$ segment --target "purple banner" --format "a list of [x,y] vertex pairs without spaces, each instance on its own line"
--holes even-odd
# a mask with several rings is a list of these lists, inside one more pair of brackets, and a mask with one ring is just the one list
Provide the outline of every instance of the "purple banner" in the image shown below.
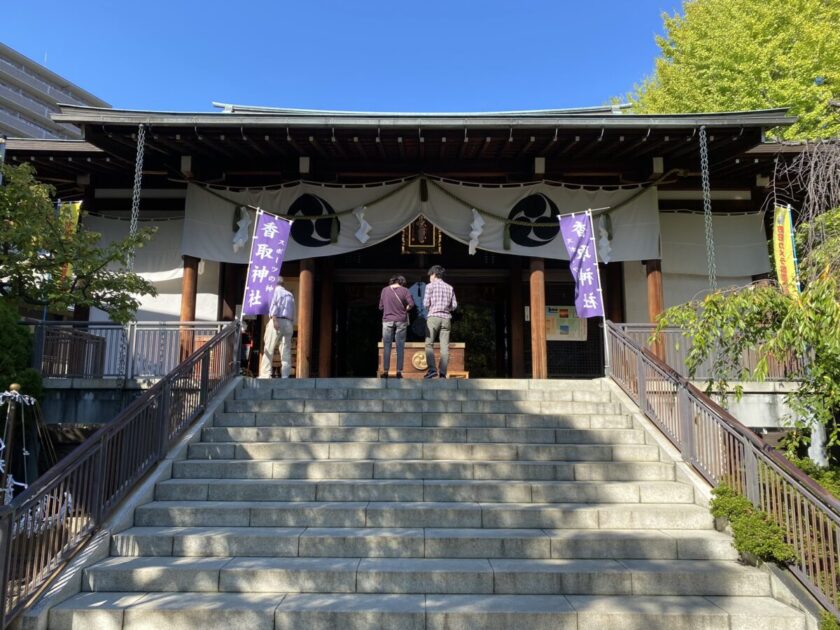
[[242,311],[243,315],[263,315],[268,313],[270,304],[287,245],[291,226],[290,222],[259,210],[257,217],[252,243]]
[[570,261],[570,269],[576,283],[575,296],[575,305],[578,318],[587,318],[604,316],[603,301],[597,261],[597,255],[591,213],[584,213],[559,216],[562,237],[568,252]]

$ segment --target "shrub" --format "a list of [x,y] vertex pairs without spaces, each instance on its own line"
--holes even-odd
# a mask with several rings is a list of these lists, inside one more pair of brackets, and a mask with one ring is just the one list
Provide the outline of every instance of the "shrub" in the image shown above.
[[713,490],[714,497],[710,504],[712,516],[729,519],[733,534],[733,545],[740,553],[752,555],[764,561],[772,561],[782,564],[791,562],[796,558],[794,548],[785,541],[785,531],[770,519],[768,514],[755,508],[747,498],[739,494],[730,486],[722,483]]
[[819,630],[840,630],[840,622],[838,622],[837,618],[825,611],[822,614],[819,625]]

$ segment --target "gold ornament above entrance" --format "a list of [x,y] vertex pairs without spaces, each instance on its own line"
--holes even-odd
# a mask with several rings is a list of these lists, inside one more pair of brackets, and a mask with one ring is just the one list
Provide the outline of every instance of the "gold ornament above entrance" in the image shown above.
[[402,254],[417,254],[421,253],[438,255],[442,253],[442,232],[430,222],[422,215],[421,215],[402,230]]

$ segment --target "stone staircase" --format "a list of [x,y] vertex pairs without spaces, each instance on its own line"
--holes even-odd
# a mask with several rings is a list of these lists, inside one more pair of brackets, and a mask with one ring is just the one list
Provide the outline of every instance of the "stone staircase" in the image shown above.
[[81,593],[50,610],[49,629],[233,628],[266,629],[401,628],[431,629],[740,628],[805,629],[804,614],[773,599],[769,574],[740,564],[727,536],[715,531],[707,508],[696,504],[693,486],[677,480],[675,466],[600,381],[310,379],[244,382],[189,449],[188,458],[174,463],[173,478],[157,484],[155,501],[136,508],[133,527],[112,537],[111,556],[84,571]]

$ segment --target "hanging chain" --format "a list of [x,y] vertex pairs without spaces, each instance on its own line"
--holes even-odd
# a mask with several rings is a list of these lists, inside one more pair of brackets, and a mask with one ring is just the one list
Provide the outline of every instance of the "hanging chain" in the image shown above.
[[705,236],[708,270],[709,287],[711,292],[717,289],[715,250],[710,187],[708,149],[706,130],[705,126],[701,126],[699,132],[699,138],[703,203],[705,230]]
[[[138,125],[136,158],[131,207],[129,231],[129,235],[133,237],[137,233],[140,204],[141,187],[145,145],[145,136],[146,130],[144,124]],[[129,269],[133,271],[134,257],[133,249],[129,255],[128,264]]]
[[[137,233],[139,213],[145,145],[145,138],[146,130],[142,122],[138,127],[136,156],[129,229],[129,235],[133,237]],[[124,388],[128,375],[128,356],[129,330],[130,324],[123,326],[121,338],[119,360],[119,368],[121,383]],[[132,248],[127,258],[127,266],[129,271],[133,271],[134,263],[134,249]]]

